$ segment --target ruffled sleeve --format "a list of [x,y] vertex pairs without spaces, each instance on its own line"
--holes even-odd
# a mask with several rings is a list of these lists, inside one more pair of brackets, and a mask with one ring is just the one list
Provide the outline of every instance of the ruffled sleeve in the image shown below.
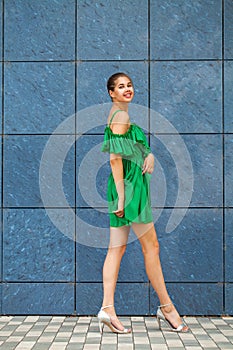
[[151,151],[149,146],[145,135],[141,128],[134,124],[131,124],[128,130],[125,134],[114,134],[109,127],[106,127],[104,137],[102,148],[102,152],[106,152],[110,153],[119,154],[126,157],[136,156],[137,153],[136,150],[139,150],[143,157],[146,157]]
[[109,127],[106,127],[104,137],[104,141],[102,147],[102,152],[106,152],[110,153],[119,154],[123,156],[129,156],[133,155],[134,151],[134,142],[129,136],[129,130],[124,134],[114,134]]

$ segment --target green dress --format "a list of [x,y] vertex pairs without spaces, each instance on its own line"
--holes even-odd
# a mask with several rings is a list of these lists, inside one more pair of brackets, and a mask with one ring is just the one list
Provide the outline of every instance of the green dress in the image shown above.
[[104,140],[102,147],[103,152],[118,154],[122,157],[123,167],[123,172],[125,191],[124,217],[120,218],[113,213],[118,208],[118,196],[113,176],[111,172],[108,181],[107,195],[110,221],[110,227],[118,227],[126,225],[131,225],[131,223],[149,223],[153,221],[150,197],[150,181],[151,175],[147,173],[142,174],[142,168],[145,158],[151,151],[144,133],[140,127],[132,123],[126,133],[122,134],[117,134],[113,133],[110,127],[114,116],[120,110],[116,110],[113,114],[109,124],[105,129]]

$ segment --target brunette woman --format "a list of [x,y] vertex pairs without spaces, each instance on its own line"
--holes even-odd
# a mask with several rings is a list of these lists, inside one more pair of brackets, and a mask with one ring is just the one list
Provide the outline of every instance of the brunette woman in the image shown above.
[[105,323],[114,333],[128,333],[132,330],[124,328],[116,315],[114,304],[114,295],[121,261],[126,248],[130,227],[133,229],[141,244],[147,275],[160,300],[160,305],[157,311],[157,318],[160,330],[162,321],[168,325],[173,332],[187,332],[188,328],[181,319],[168,294],[165,284],[159,257],[159,245],[153,221],[150,198],[150,178],[154,168],[154,157],[151,151],[144,133],[138,125],[131,123],[128,113],[128,106],[134,96],[134,88],[131,78],[124,73],[117,73],[108,78],[107,89],[113,103],[108,118],[102,151],[110,153],[110,163],[112,172],[109,177],[107,194],[109,206],[110,224],[110,242],[103,269],[103,285],[104,293],[102,306],[98,314],[99,323],[101,333]]

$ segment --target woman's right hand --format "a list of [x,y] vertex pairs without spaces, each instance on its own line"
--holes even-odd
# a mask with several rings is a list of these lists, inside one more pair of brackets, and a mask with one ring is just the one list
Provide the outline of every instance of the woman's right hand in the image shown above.
[[117,216],[120,217],[124,217],[124,201],[123,199],[119,199],[118,202],[118,209],[112,212]]

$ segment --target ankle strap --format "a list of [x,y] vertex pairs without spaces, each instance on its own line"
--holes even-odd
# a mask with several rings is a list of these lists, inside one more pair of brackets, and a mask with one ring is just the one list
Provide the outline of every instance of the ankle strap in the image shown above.
[[170,303],[157,306],[160,308],[168,306],[174,304],[172,302]]
[[113,305],[108,305],[101,308],[103,310],[109,307],[113,307]]

